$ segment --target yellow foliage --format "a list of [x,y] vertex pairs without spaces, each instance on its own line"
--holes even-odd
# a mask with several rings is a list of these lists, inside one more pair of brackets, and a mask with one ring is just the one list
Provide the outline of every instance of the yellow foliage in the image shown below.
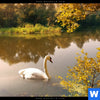
[[57,77],[60,79],[62,79],[62,77],[60,76]]
[[[81,54],[78,53],[78,57],[76,57],[77,61],[76,65],[73,68],[69,67],[68,66],[69,70],[68,69],[69,73],[68,72],[65,80],[63,77],[59,76],[60,80],[61,80],[60,83],[63,88],[68,90],[72,95],[70,96],[87,96],[88,92],[88,88],[99,87],[100,85],[100,80],[97,78],[100,74],[100,51],[97,52],[96,57],[92,58],[90,58],[88,57],[88,53],[86,53],[85,54],[84,49],[82,49],[81,52],[84,56],[82,58]],[[99,50],[100,50],[100,48],[96,48]]]
[[99,57],[100,59],[100,51],[96,53],[98,54],[96,55],[98,59]]
[[79,24],[77,22],[80,20],[84,20],[86,17],[87,13],[89,13],[95,11],[97,8],[96,9],[97,5],[98,4],[92,4],[88,3],[90,4],[76,3],[78,4],[74,3],[69,3],[67,4],[61,4],[59,8],[57,8],[56,19],[57,17],[57,22],[61,22],[61,26],[66,26],[67,32],[69,32],[67,33],[72,32],[79,27]]
[[100,48],[96,48],[99,50],[100,50]]
[[84,49],[82,49],[81,52],[84,53]]

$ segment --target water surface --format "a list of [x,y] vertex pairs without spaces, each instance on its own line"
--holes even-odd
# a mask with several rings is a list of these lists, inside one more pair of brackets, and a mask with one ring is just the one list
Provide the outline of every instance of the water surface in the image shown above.
[[[78,52],[80,53],[82,49],[84,49],[86,53],[87,51],[89,57],[95,57],[97,50],[96,48],[100,47],[100,30],[98,29],[92,29],[88,30],[71,34],[64,34],[61,36],[57,37],[53,37],[38,39],[39,40],[35,39],[15,38],[5,37],[0,37],[0,96],[46,96],[44,95],[53,96],[60,96],[66,94],[68,97],[69,93],[66,89],[65,91],[58,83],[61,81],[56,77],[60,75],[60,76],[65,77],[67,72],[68,72],[67,66],[71,66],[73,67],[76,63],[75,57],[77,56],[76,53]],[[46,55],[48,55],[48,54],[52,57],[53,61],[53,63],[47,62],[48,70],[48,71],[51,76],[51,80],[47,82],[40,80],[25,80],[20,77],[18,73],[18,72],[20,69],[29,68],[38,68],[42,70],[43,70],[43,60]]]

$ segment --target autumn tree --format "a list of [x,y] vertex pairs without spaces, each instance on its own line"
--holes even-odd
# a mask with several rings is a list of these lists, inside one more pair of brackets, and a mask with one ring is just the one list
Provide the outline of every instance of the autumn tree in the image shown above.
[[66,27],[67,31],[68,32],[72,32],[80,26],[78,22],[78,21],[83,20],[90,14],[94,13],[96,10],[100,8],[100,4],[95,4],[91,3],[93,4],[89,3],[90,4],[82,3],[77,3],[79,4],[73,3],[69,3],[65,4],[61,4],[57,9],[56,18],[57,18],[57,22],[61,24],[61,26]]
[[81,50],[82,54],[82,55],[78,53],[77,52],[78,57],[76,57],[77,62],[75,66],[73,68],[69,67],[69,72],[68,72],[65,80],[63,77],[59,76],[57,77],[61,79],[60,83],[63,87],[63,88],[68,90],[71,94],[71,96],[87,96],[88,94],[88,88],[95,88],[100,87],[100,81],[98,77],[100,76],[100,48],[96,48],[99,50],[96,55],[97,56],[93,58],[89,58],[87,52],[86,54],[82,48],[82,52]]

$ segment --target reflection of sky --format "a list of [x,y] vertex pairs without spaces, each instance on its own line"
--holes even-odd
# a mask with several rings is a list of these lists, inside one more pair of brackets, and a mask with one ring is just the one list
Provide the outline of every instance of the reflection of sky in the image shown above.
[[[81,50],[81,49],[77,47],[77,46],[73,41],[68,48],[64,48],[64,49],[56,47],[55,46],[55,50],[54,55],[51,55],[52,59],[53,59],[53,63],[47,62],[48,70],[48,71],[52,78],[50,82],[48,83],[37,81],[30,81],[24,80],[19,77],[18,72],[20,69],[32,67],[38,68],[42,70],[43,70],[43,58],[40,58],[38,62],[37,63],[31,62],[26,63],[22,62],[15,64],[10,65],[2,60],[0,60],[0,94],[3,95],[19,95],[24,93],[24,92],[28,94],[29,95],[45,95],[43,94],[54,95],[52,94],[57,95],[64,94],[64,90],[58,89],[58,87],[53,87],[52,84],[60,80],[54,77],[60,75],[64,77],[65,75],[66,77],[67,70],[67,66],[74,66],[76,62],[75,57],[77,56],[76,53],[79,52],[80,54]],[[89,42],[84,43],[83,47],[84,51],[88,53],[89,55],[89,57],[95,57],[96,53],[97,53],[97,49],[96,48],[100,47],[100,42],[96,40],[96,41],[89,40]]]
[[84,51],[88,53],[89,57],[95,57],[98,50],[96,48],[100,47],[100,41],[96,40],[97,41],[94,41],[90,39],[89,38],[89,42],[84,43],[83,47]]
[[75,57],[77,57],[76,53],[79,52],[77,53],[81,53],[81,51],[83,48],[86,53],[87,52],[89,57],[95,57],[97,52],[97,49],[96,48],[100,47],[100,42],[99,41],[95,41],[89,40],[89,42],[84,43],[83,47],[82,49],[78,48],[76,44],[72,42],[70,46],[68,48],[62,49],[63,48],[58,49],[56,46],[55,51],[53,58],[55,61],[56,62],[52,65],[55,66],[56,70],[57,68],[59,73],[59,71],[62,71],[63,74],[63,71],[66,71],[68,65],[69,66],[74,66],[76,62]]

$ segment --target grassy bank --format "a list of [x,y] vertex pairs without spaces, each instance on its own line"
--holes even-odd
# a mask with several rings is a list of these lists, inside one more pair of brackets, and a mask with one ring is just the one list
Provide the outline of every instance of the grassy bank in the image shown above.
[[35,26],[30,24],[27,24],[21,27],[17,27],[7,28],[0,28],[0,36],[4,36],[19,37],[34,38],[46,37],[50,36],[61,35],[61,28],[59,27],[50,27],[52,26],[47,27],[43,26],[40,24],[36,24]]

